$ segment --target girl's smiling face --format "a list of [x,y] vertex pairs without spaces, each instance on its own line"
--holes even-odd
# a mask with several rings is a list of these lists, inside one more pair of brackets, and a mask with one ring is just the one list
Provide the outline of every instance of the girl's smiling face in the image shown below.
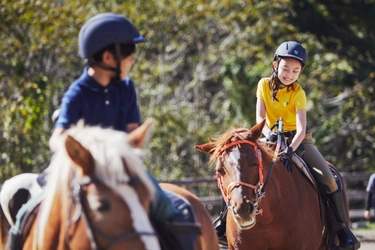
[[[300,62],[296,59],[287,57],[283,58],[282,57],[278,65],[277,66],[277,61],[273,61],[273,67],[275,68],[278,66],[278,77],[282,84],[285,86],[288,86],[294,83],[298,78],[302,70],[302,66]],[[282,88],[284,86],[279,86]]]

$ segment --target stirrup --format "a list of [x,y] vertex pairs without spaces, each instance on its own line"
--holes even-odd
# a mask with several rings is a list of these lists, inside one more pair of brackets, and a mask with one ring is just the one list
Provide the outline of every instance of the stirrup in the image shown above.
[[222,236],[220,237],[218,237],[219,243],[221,245],[228,246],[228,243],[226,233]]
[[[351,246],[346,245],[344,246],[346,247],[341,249],[355,250],[359,249],[361,245],[357,238],[356,237],[352,232],[347,226],[345,223],[341,223],[342,227],[342,230],[341,228],[343,234],[345,234],[347,235],[345,236],[351,240]],[[340,243],[340,249],[341,247],[341,241]],[[343,245],[342,247],[344,247]],[[337,233],[338,235],[338,232]]]
[[226,234],[226,223],[225,219],[223,215],[223,213],[221,213],[218,218],[217,217],[213,223],[219,242],[220,245],[228,246],[228,244]]

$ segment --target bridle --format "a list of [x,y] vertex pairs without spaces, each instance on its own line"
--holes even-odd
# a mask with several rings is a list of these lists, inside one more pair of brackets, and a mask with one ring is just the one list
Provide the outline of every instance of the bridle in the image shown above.
[[[224,189],[223,184],[222,175],[217,174],[218,182],[218,186],[220,189],[223,197],[228,207],[228,208],[232,208],[230,203],[231,197],[231,192],[236,188],[240,186],[245,186],[250,188],[254,190],[256,196],[254,204],[255,210],[256,215],[264,213],[262,209],[259,210],[258,207],[260,204],[261,200],[265,195],[265,189],[268,183],[269,177],[267,175],[266,182],[264,182],[263,173],[262,155],[256,143],[246,140],[238,140],[225,145],[219,149],[215,158],[219,158],[222,153],[228,149],[235,146],[243,144],[249,144],[254,148],[255,154],[258,160],[258,171],[259,175],[258,182],[256,185],[240,181],[236,181],[232,182],[228,185],[226,190]],[[271,173],[269,171],[269,176]]]
[[[103,249],[99,247],[99,246],[94,234],[99,236],[105,239],[108,243],[104,249],[110,249],[114,245],[124,241],[143,236],[156,236],[155,232],[138,232],[140,231],[132,232],[128,232],[118,236],[112,237],[94,227],[88,216],[88,210],[82,201],[85,199],[85,192],[83,188],[88,185],[94,183],[101,183],[101,181],[97,178],[90,177],[86,176],[79,179],[80,180],[74,179],[72,182],[70,191],[71,199],[70,207],[69,212],[69,218],[73,218],[68,221],[68,227],[73,224],[78,222],[80,218],[84,219],[87,225],[87,234],[90,241],[90,245],[92,250],[96,250]],[[129,181],[121,183],[122,185],[125,184],[130,186],[134,188],[140,183],[140,179],[137,177],[132,177]],[[70,238],[69,233],[67,232],[66,243],[69,250],[69,244]],[[75,213],[72,217],[72,210],[75,205],[76,209]]]

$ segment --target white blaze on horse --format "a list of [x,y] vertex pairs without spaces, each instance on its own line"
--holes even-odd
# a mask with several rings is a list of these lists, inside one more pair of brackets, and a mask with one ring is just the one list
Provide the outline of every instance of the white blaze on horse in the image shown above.
[[[288,172],[279,160],[274,162],[275,150],[260,139],[265,122],[265,120],[249,129],[245,128],[234,128],[228,130],[210,142],[195,147],[197,149],[210,155],[212,162],[216,162],[216,170],[220,189],[229,209],[227,216],[226,233],[229,249],[243,250],[248,249],[270,249],[315,250],[338,249],[335,236],[338,229],[336,219],[332,220],[331,206],[326,206],[319,196],[317,188],[308,176],[293,162],[293,172]],[[343,184],[341,176],[336,170],[338,181]],[[345,211],[348,219],[348,208],[346,204]],[[342,184],[344,196],[345,188]],[[331,165],[332,171],[336,169]]]
[[[148,215],[149,205],[155,193],[154,187],[145,170],[142,160],[142,150],[147,140],[147,136],[151,123],[146,121],[142,126],[129,134],[113,130],[96,127],[86,127],[79,125],[68,130],[62,147],[54,154],[47,172],[47,183],[42,194],[43,200],[40,205],[35,206],[30,226],[21,232],[22,249],[33,249],[34,245],[41,249],[148,249],[161,249],[158,234],[153,227]],[[208,212],[196,196],[184,189],[171,185],[164,185],[165,189],[173,190],[181,195],[190,202],[197,221],[202,227],[202,235],[198,236],[195,245],[195,249],[218,249],[218,241]],[[6,238],[7,229],[3,227],[0,231],[2,240]]]

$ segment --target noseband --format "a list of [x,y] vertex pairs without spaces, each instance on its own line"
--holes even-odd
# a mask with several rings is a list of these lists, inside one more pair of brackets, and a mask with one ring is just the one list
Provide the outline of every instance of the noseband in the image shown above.
[[225,145],[219,150],[218,149],[217,158],[225,151],[231,147],[243,144],[249,144],[254,148],[255,154],[258,160],[258,171],[259,179],[257,184],[255,185],[248,183],[240,181],[231,182],[228,186],[226,190],[224,190],[222,177],[218,172],[217,176],[218,180],[218,187],[220,188],[223,197],[229,208],[231,208],[230,202],[231,198],[231,192],[236,188],[240,186],[245,186],[250,188],[254,190],[256,197],[254,204],[256,210],[255,214],[262,214],[262,209],[258,210],[257,206],[258,207],[260,203],[261,199],[265,194],[264,189],[263,167],[262,160],[262,156],[261,152],[258,147],[255,143],[247,140],[238,140]]
[[[69,214],[69,218],[72,217],[71,221],[68,221],[68,227],[72,224],[76,223],[80,217],[83,218],[88,226],[87,229],[87,234],[90,241],[91,249],[93,250],[97,250],[101,249],[98,244],[94,236],[94,233],[103,238],[109,243],[105,249],[110,249],[110,247],[121,242],[145,235],[150,236],[156,236],[155,232],[135,232],[125,233],[121,235],[114,237],[106,235],[105,233],[93,227],[91,222],[88,216],[88,210],[82,202],[85,198],[85,192],[82,187],[86,186],[93,183],[101,183],[100,179],[89,177],[84,177],[79,180],[72,181],[71,190],[72,201],[70,205]],[[132,186],[134,189],[140,181],[138,177],[134,177],[129,181],[120,184],[126,184]],[[75,215],[71,216],[72,209],[75,204],[76,208]],[[67,236],[67,245],[69,250],[69,233]]]

